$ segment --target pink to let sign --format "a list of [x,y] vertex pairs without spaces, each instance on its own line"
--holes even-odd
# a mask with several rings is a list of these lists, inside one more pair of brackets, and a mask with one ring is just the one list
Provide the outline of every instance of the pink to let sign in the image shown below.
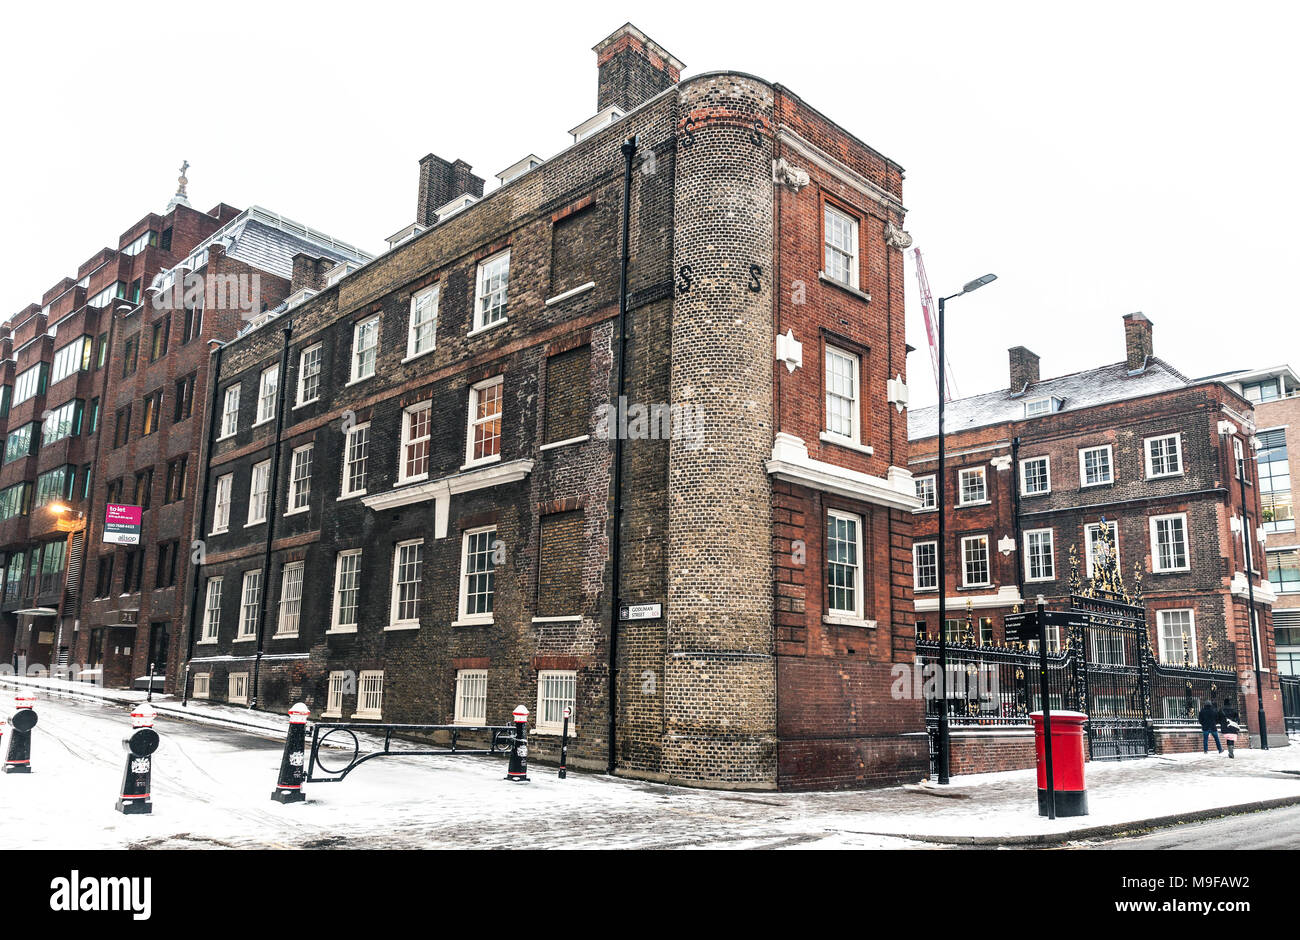
[[107,504],[103,540],[106,543],[132,545],[139,544],[141,527],[142,510],[139,506]]

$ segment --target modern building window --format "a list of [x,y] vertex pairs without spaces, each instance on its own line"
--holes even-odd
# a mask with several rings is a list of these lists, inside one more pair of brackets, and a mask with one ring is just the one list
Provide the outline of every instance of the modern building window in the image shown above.
[[963,587],[988,586],[991,582],[989,546],[989,535],[967,536],[961,539],[963,570]]
[[173,419],[174,423],[186,420],[192,416],[196,374],[191,374],[175,381],[174,386],[175,399]]
[[858,267],[858,221],[850,215],[826,204],[824,217],[825,274],[830,278],[853,288],[859,287]]
[[436,344],[436,330],[440,290],[440,286],[436,284],[413,294],[410,303],[410,316],[408,334],[407,359],[413,358],[433,350]]
[[507,249],[479,263],[477,270],[474,321],[473,331],[478,331],[506,320],[508,279],[510,258],[510,251]]
[[1198,662],[1194,612],[1192,609],[1157,610],[1160,658],[1161,662],[1168,664],[1197,666]]
[[294,449],[291,457],[290,480],[289,507],[286,514],[307,510],[309,506],[314,445],[309,444]]
[[382,717],[383,695],[383,671],[361,671],[358,678],[358,699],[357,708],[353,715],[354,718],[371,719],[378,719]]
[[164,318],[152,324],[151,330],[149,360],[152,364],[167,354],[170,329],[170,315],[166,315]]
[[495,527],[485,527],[464,531],[462,538],[462,554],[459,607],[459,621],[474,623],[491,623],[493,618],[495,579],[494,545],[496,533]]
[[219,439],[224,439],[235,435],[238,429],[238,421],[240,397],[240,387],[238,383],[226,388],[223,397],[221,432]]
[[93,339],[89,336],[82,336],[57,350],[54,354],[51,367],[50,385],[52,385],[80,371],[89,370],[92,361]]
[[254,569],[243,572],[241,608],[239,627],[237,639],[251,639],[255,637],[260,606],[261,580],[261,569]]
[[277,364],[262,371],[259,378],[257,410],[256,418],[254,422],[255,426],[272,420],[275,416],[277,400],[279,376],[279,368]]
[[826,523],[827,613],[861,619],[864,611],[862,560],[862,521],[860,516],[835,510],[828,510]]
[[1021,476],[1021,495],[1026,496],[1042,495],[1051,492],[1050,471],[1050,459],[1046,456],[1025,458],[1020,462]]
[[1054,561],[1054,530],[1048,529],[1029,530],[1024,533],[1026,576],[1026,581],[1047,581],[1055,578]]
[[1251,383],[1243,383],[1242,388],[1243,396],[1249,400],[1256,403],[1272,401],[1281,397],[1280,386],[1280,380],[1275,377],[1263,381]]
[[922,591],[935,590],[938,586],[938,576],[937,543],[933,541],[915,542],[913,546],[914,586],[915,590]]
[[299,370],[296,405],[304,405],[318,400],[320,391],[323,356],[323,345],[318,343],[302,351],[299,358]]
[[163,399],[163,391],[159,389],[146,396],[143,401],[142,428],[142,436],[147,436],[157,431],[160,425]]
[[121,376],[124,378],[134,374],[137,368],[137,359],[139,347],[139,335],[126,337],[123,344],[122,361],[122,369]]
[[184,499],[187,491],[187,469],[188,461],[187,456],[181,456],[169,462],[167,467],[166,490],[165,502],[172,503]]
[[1146,467],[1146,478],[1151,478],[1178,475],[1183,472],[1181,453],[1181,434],[1171,434],[1144,439]]
[[285,563],[282,569],[282,579],[276,636],[294,636],[298,635],[301,613],[304,567],[304,561]]
[[161,589],[175,586],[177,578],[177,564],[180,547],[179,541],[162,542],[158,547],[155,580],[155,587]]
[[42,473],[36,478],[34,507],[41,507],[55,501],[70,499],[75,479],[75,468],[71,466],[61,466]]
[[184,316],[181,343],[185,344],[202,332],[203,309],[201,305],[191,306],[187,304],[184,308]]
[[135,482],[133,496],[134,505],[138,506],[143,510],[150,509],[153,479],[153,468],[148,468],[135,474]]
[[475,464],[489,462],[500,458],[503,393],[503,375],[472,385],[469,391],[467,446],[466,451],[466,464]]
[[988,496],[986,474],[986,467],[963,468],[958,471],[958,505],[982,504],[988,501]]
[[423,539],[398,542],[394,551],[391,617],[391,626],[418,626],[420,589],[422,575]]
[[1090,486],[1113,483],[1112,449],[1110,445],[1103,445],[1079,450],[1079,457],[1081,486]]
[[41,443],[43,447],[71,436],[79,435],[81,431],[83,404],[80,400],[73,400],[47,412],[42,426]]
[[252,466],[250,476],[250,490],[246,525],[252,525],[265,522],[267,518],[270,486],[271,460],[267,459]]
[[96,397],[91,399],[89,417],[86,423],[86,428],[87,434],[92,435],[99,430],[101,407],[100,399]]
[[21,426],[8,434],[5,445],[4,462],[8,463],[31,455],[34,451],[37,438],[35,421]]
[[380,323],[380,318],[375,316],[355,324],[353,332],[353,350],[351,364],[350,382],[355,382],[372,377],[375,374]]
[[[1085,544],[1085,565],[1086,575],[1090,580],[1095,574],[1095,563],[1098,559],[1102,538],[1102,523],[1091,523],[1084,526]],[[1110,550],[1114,555],[1116,569],[1121,571],[1118,541],[1118,523],[1114,521],[1104,523],[1109,531],[1109,538]]]
[[[101,598],[110,596],[112,590],[115,558],[116,554],[108,554],[99,558],[97,569],[94,597]],[[19,558],[19,568],[21,568],[20,552],[15,558]],[[5,597],[9,596],[8,589]]]
[[405,409],[403,416],[401,447],[398,480],[399,484],[426,479],[428,475],[432,433],[431,410],[431,401],[425,401]]
[[1300,594],[1300,548],[1293,547],[1265,553],[1268,572],[1268,580],[1273,591],[1280,594]]
[[0,521],[27,514],[30,510],[30,504],[33,484],[26,482],[11,485],[0,490]]
[[114,435],[114,449],[119,448],[129,442],[132,413],[132,405],[127,405],[122,408],[117,409],[115,416]]
[[45,392],[48,373],[48,364],[40,363],[18,374],[14,381],[12,399],[12,405],[16,405]]
[[214,505],[214,516],[211,534],[219,534],[228,531],[231,503],[231,494],[233,479],[233,474],[218,476],[215,494]]
[[463,669],[456,672],[456,689],[454,711],[454,723],[468,725],[486,725],[486,701],[488,674],[487,670],[473,669]]
[[220,624],[223,577],[209,577],[206,588],[205,615],[203,633],[203,642],[213,642],[217,641]]
[[366,493],[370,429],[369,422],[352,427],[346,434],[344,449],[344,461],[340,497],[360,495]]
[[537,731],[543,733],[561,733],[563,729],[565,708],[570,709],[570,734],[574,731],[576,691],[576,672],[571,670],[540,670],[538,676]]
[[336,575],[331,630],[335,632],[355,632],[358,624],[361,550],[349,550],[338,553],[336,561]]
[[1188,550],[1187,517],[1184,513],[1150,517],[1150,523],[1153,570],[1158,572],[1190,570]]
[[934,475],[915,477],[914,482],[917,497],[921,502],[920,510],[935,509],[937,505],[936,490],[936,479]]
[[859,356],[827,345],[825,367],[826,429],[828,434],[854,444],[860,443]]

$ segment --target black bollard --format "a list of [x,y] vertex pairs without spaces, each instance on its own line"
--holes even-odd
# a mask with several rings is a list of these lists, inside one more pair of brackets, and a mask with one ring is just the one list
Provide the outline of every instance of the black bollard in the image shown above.
[[558,774],[559,779],[565,779],[567,776],[567,750],[569,734],[569,724],[572,713],[572,706],[565,706],[563,713],[563,721],[560,763]]
[[286,740],[276,788],[272,794],[272,800],[286,804],[305,801],[305,792],[303,786],[306,777],[305,758],[305,733],[309,709],[302,703],[297,703],[289,709],[290,724]]
[[513,715],[516,732],[512,745],[507,774],[505,780],[516,782],[530,782],[527,773],[527,722],[529,711],[526,706],[520,705],[514,710]]
[[16,710],[9,722],[9,741],[4,769],[4,773],[31,773],[31,730],[37,725],[38,717],[34,709],[35,696],[30,693],[21,693],[15,697]]
[[127,753],[123,779],[115,809],[124,814],[148,814],[152,813],[151,789],[152,755],[160,744],[160,737],[153,728],[156,711],[147,703],[136,708],[131,714],[133,733],[121,741]]

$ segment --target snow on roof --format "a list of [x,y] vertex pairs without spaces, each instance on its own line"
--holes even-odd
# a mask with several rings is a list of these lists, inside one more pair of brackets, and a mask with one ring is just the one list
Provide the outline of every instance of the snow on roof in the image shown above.
[[[1060,412],[1079,410],[1111,402],[1131,399],[1188,386],[1192,381],[1158,357],[1151,357],[1144,370],[1133,375],[1129,372],[1126,361],[1034,383],[1023,393],[1012,394],[1007,388],[948,402],[945,408],[945,432],[953,432],[1024,419],[1024,402],[1040,398],[1055,397],[1061,399]],[[938,405],[909,411],[908,439],[916,440],[937,436]]]

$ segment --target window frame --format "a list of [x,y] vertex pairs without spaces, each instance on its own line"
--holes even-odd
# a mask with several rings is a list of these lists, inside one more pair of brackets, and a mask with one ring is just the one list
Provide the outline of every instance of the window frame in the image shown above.
[[[862,428],[862,409],[861,386],[862,358],[860,354],[828,342],[824,348],[823,377],[824,415],[824,430],[827,436],[834,441],[861,446]],[[848,360],[851,365],[852,397],[848,398],[831,390],[831,361],[836,356]],[[831,402],[832,396],[841,401],[848,400],[850,433],[846,435],[832,428]]]
[[[367,421],[351,427],[344,435],[339,500],[367,494],[367,480],[371,422]],[[359,458],[353,459],[353,445],[354,435],[365,434],[365,453]],[[352,488],[353,464],[358,461],[364,466],[360,473],[362,485],[358,488]]]
[[[301,625],[302,606],[305,578],[305,561],[299,560],[282,563],[280,592],[277,605],[277,623],[273,638],[291,638],[298,637]],[[291,596],[289,588],[296,584],[296,597]],[[286,629],[286,620],[292,620],[292,629]],[[296,605],[296,610],[291,610],[291,605]],[[291,576],[297,574],[296,579]]]
[[[245,527],[262,524],[267,521],[269,514],[270,479],[272,460],[269,458],[254,464],[250,467],[248,510]],[[261,498],[258,499],[257,482],[259,478],[259,470],[263,471],[260,475],[262,481]],[[254,515],[256,509],[258,515]]]
[[[827,506],[826,513],[826,524],[823,528],[824,540],[825,570],[823,574],[823,589],[825,593],[825,612],[827,616],[862,620],[865,616],[865,593],[866,581],[863,551],[865,520],[862,514]],[[829,522],[832,518],[853,523],[856,560],[852,567],[841,561],[834,564],[853,568],[854,580],[852,587],[854,593],[854,606],[853,610],[833,606],[831,598],[829,535]]]
[[[467,408],[467,432],[464,468],[470,468],[500,461],[503,438],[504,395],[504,373],[473,384],[469,388]],[[476,430],[481,425],[490,425],[494,420],[497,424],[496,445],[495,453],[476,458],[474,454],[476,443]],[[499,386],[500,390],[497,396],[498,410],[493,417],[477,418],[476,414],[484,392]]]
[[235,382],[223,390],[221,424],[221,432],[218,441],[224,440],[234,436],[238,433],[241,382]]
[[[336,553],[335,575],[331,600],[331,621],[328,633],[356,633],[359,627],[360,613],[360,596],[362,583],[361,570],[361,561],[364,549],[346,549]],[[357,558],[355,570],[356,587],[348,589],[356,592],[355,602],[353,606],[353,621],[346,623],[341,621],[342,606],[341,599],[344,558]]]
[[[977,466],[957,468],[957,507],[986,505],[990,503],[987,469],[987,465],[983,464]],[[979,474],[983,494],[979,499],[969,500],[965,499],[965,482],[966,474]]]
[[[423,576],[425,538],[398,541],[393,546],[389,620],[386,630],[408,629],[418,629],[420,625],[420,611],[421,591]],[[418,547],[420,551],[416,578],[412,581],[399,581],[399,575],[403,548]],[[410,601],[414,606],[414,617],[399,618],[400,607],[403,602],[400,598],[400,587],[405,584],[414,584],[414,596]]]
[[[292,448],[289,470],[286,516],[310,511],[310,506],[314,458],[314,442]],[[307,468],[306,474],[300,478],[297,472],[304,461],[302,454],[307,454],[305,461]],[[299,490],[298,483],[306,482],[301,492],[303,498],[302,504],[298,505]]]
[[[972,588],[977,587],[989,587],[993,584],[991,536],[987,533],[967,536],[962,536],[960,540],[960,552],[962,587]],[[982,542],[984,547],[984,562],[987,576],[985,580],[977,582],[969,580],[968,576],[969,572],[966,548],[967,542]]]
[[1179,666],[1183,665],[1183,659],[1173,660],[1166,658],[1166,614],[1188,614],[1188,647],[1190,667],[1199,667],[1199,653],[1196,635],[1196,620],[1194,607],[1160,609],[1156,611],[1157,640],[1159,660],[1162,664]]
[[[435,283],[413,293],[410,300],[408,322],[407,348],[404,363],[435,351],[437,347],[436,335],[438,323],[440,300],[440,283]],[[417,323],[416,316],[423,301],[431,297],[432,312],[428,320]],[[430,343],[427,349],[418,349],[418,330],[427,325],[431,326],[429,337]]]
[[[257,639],[257,622],[259,617],[261,601],[261,568],[242,571],[240,599],[240,613],[235,642]],[[250,575],[253,582],[252,589],[254,595],[250,602]]]
[[[259,375],[255,419],[251,427],[257,427],[275,420],[278,403],[280,378],[279,373],[279,364],[277,363],[262,370]],[[268,376],[274,375],[273,379],[268,382]]]
[[[398,467],[397,485],[404,485],[429,479],[433,457],[432,448],[432,398],[414,404],[403,409]],[[408,473],[408,465],[412,462],[408,454],[409,449],[421,443],[424,447],[423,461],[425,469],[416,473]],[[426,432],[417,438],[411,436],[418,416],[422,416],[426,423]]]
[[[1052,581],[1056,580],[1055,549],[1055,533],[1053,527],[1042,527],[1044,528],[1028,529],[1022,533],[1023,537],[1024,571],[1026,582],[1039,583]],[[1036,576],[1032,575],[1034,556],[1031,548],[1032,536],[1041,536],[1045,534],[1047,538],[1047,552],[1046,563],[1050,570],[1049,574]]]
[[[381,316],[376,314],[357,321],[353,326],[353,333],[350,360],[348,385],[367,380],[374,377],[377,373],[381,325]],[[373,326],[374,341],[372,346],[362,349],[359,344],[362,331],[369,326]],[[362,352],[373,352],[373,358],[370,363],[370,371],[363,375],[360,370],[361,356]]]
[[[1051,483],[1051,461],[1049,455],[1041,455],[1033,457],[1023,458],[1019,461],[1020,470],[1020,496],[1025,497],[1032,497],[1048,495],[1052,492]],[[1044,476],[1046,485],[1046,489],[1029,491],[1027,488],[1028,477],[1026,471],[1027,465],[1043,461],[1045,472]]]
[[[493,524],[463,530],[458,583],[457,625],[489,625],[494,622],[496,585],[495,580],[495,562],[493,561],[489,573],[491,577],[491,590],[485,593],[491,598],[491,609],[485,612],[468,613],[468,603],[471,595],[468,589],[470,577],[483,575],[481,571],[469,572],[468,567],[470,543],[473,537],[487,533],[496,534],[497,526]],[[487,545],[487,553],[490,561],[494,552],[495,537],[489,537]]]
[[[1186,512],[1153,515],[1149,517],[1150,545],[1152,560],[1152,573],[1168,573],[1189,572],[1191,568],[1190,535],[1188,515]],[[1159,539],[1159,523],[1175,519],[1181,520],[1181,541],[1185,564],[1179,566],[1165,566],[1160,564]]]
[[[914,592],[929,592],[938,590],[938,544],[936,539],[913,541],[913,558]],[[928,548],[933,550],[933,584],[922,584],[920,575],[921,567],[919,556],[919,549]]]
[[[357,683],[357,703],[352,718],[357,719],[381,719],[382,715],[384,695],[384,670],[364,670],[359,672]],[[371,695],[377,696],[378,704],[377,708],[363,707]],[[368,687],[370,683],[377,683],[377,692]]]
[[[1113,444],[1101,444],[1078,448],[1078,457],[1080,489],[1114,484],[1116,476],[1113,449]],[[1087,481],[1086,456],[1089,452],[1104,450],[1107,456],[1108,479],[1091,482]]]
[[[489,671],[485,668],[477,669],[460,669],[456,670],[453,710],[453,725],[484,726],[487,722],[487,686],[489,679]],[[475,714],[467,714],[465,710],[466,686],[471,682],[482,682],[482,712]],[[481,698],[475,695],[475,699]]]
[[[509,281],[511,248],[508,247],[480,260],[476,267],[474,304],[470,331],[467,335],[472,336],[508,322],[509,298]],[[505,278],[501,286],[488,294],[484,292],[486,282],[496,274],[487,274],[488,268],[503,261],[505,265]],[[501,294],[500,306],[484,307],[484,301],[489,300],[499,290]],[[490,320],[485,319],[485,313],[499,310],[500,314]]]
[[[202,636],[197,643],[218,643],[220,626],[224,576],[218,575],[208,577],[205,583],[204,608],[204,616]],[[111,595],[111,583],[109,589]]]
[[[295,408],[318,402],[320,398],[320,393],[323,383],[323,342],[317,342],[300,350],[298,362],[298,380],[296,384],[295,403]],[[316,384],[315,391],[311,398],[304,398],[305,382],[309,377],[315,379]],[[315,372],[309,376],[307,370],[307,357],[315,352]]]
[[[249,688],[249,672],[244,672],[228,673],[227,703],[244,705],[248,704]],[[242,687],[242,693],[236,693],[236,689]]]
[[[577,669],[548,669],[538,671],[536,721],[534,731],[539,734],[561,734],[563,730],[563,711],[566,705],[572,710],[568,730],[571,737],[576,734],[576,691]],[[545,692],[548,681],[558,680],[568,686],[572,693],[571,697],[562,697],[546,696]],[[553,719],[546,719],[546,704],[552,701],[558,702],[560,717]]]
[[[822,216],[822,272],[827,279],[855,290],[860,290],[861,244],[860,231],[861,219],[844,208],[829,201],[824,201]],[[830,218],[833,214],[846,222],[851,243],[851,250],[847,251],[843,248],[830,242]],[[828,255],[832,250],[838,255],[847,255],[848,281],[844,280],[832,273],[831,265],[827,263]]]
[[[1083,527],[1083,538],[1085,546],[1085,574],[1088,579],[1095,577],[1095,559],[1093,549],[1093,541],[1089,535],[1089,530],[1096,529],[1099,538],[1103,523],[1099,522],[1085,523]],[[1112,544],[1116,562],[1117,568],[1121,565],[1121,554],[1119,544],[1119,527],[1118,520],[1106,520],[1105,525],[1113,531]]]
[[[1167,434],[1156,435],[1144,438],[1143,442],[1145,479],[1151,480],[1184,475],[1184,467],[1181,432],[1172,432]],[[1153,443],[1173,439],[1174,443],[1174,455],[1177,461],[1178,470],[1167,470],[1157,473],[1154,469],[1154,458],[1152,448]],[[1162,459],[1168,460],[1168,455],[1164,455]]]
[[[232,500],[233,473],[228,473],[217,477],[214,500],[213,523],[209,535],[228,533]],[[222,497],[224,488],[224,502]]]
[[[914,512],[930,512],[937,511],[937,474],[926,474],[926,475],[914,477],[914,484],[916,488],[918,499],[922,499],[922,505]],[[929,484],[930,501],[928,505],[921,495],[921,485],[927,480]]]

